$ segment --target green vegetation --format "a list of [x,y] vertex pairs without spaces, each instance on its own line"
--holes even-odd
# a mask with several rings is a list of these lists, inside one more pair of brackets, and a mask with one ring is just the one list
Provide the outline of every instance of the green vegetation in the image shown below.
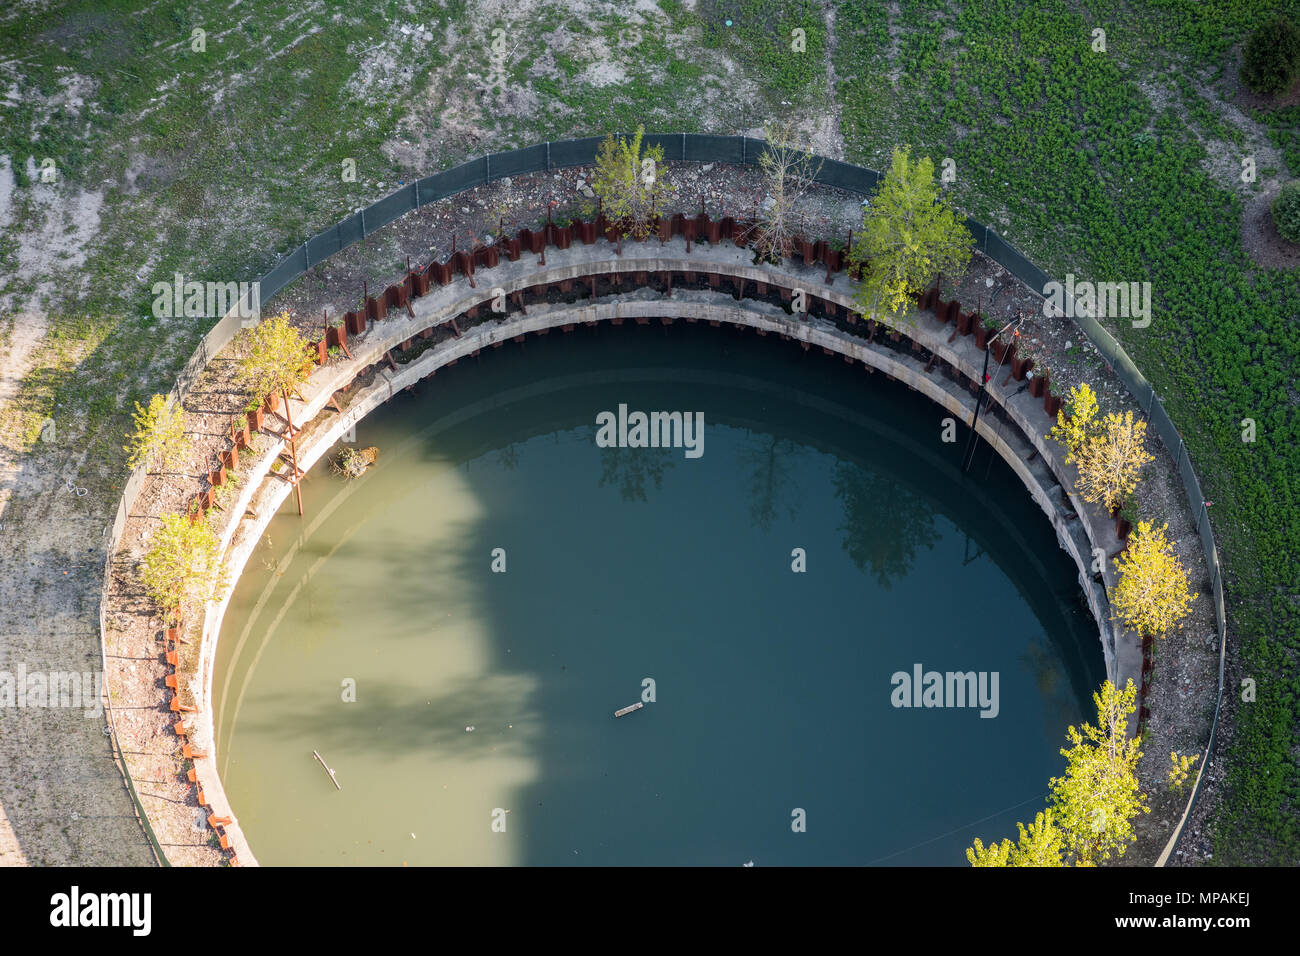
[[221,563],[220,540],[203,518],[192,521],[188,515],[168,514],[162,517],[162,527],[155,532],[141,565],[141,581],[149,598],[159,607],[170,627],[210,600],[228,583],[226,570]]
[[309,377],[312,358],[308,343],[298,330],[291,325],[287,313],[281,313],[266,319],[246,332],[248,353],[242,361],[242,378],[255,395],[264,396],[274,392],[282,393],[284,398]]
[[597,156],[591,185],[594,192],[602,199],[604,212],[610,221],[618,223],[636,238],[643,238],[648,234],[652,212],[657,203],[672,195],[672,188],[666,176],[666,168],[663,164],[664,151],[661,145],[642,149],[643,127],[638,126],[630,139],[614,134],[608,135],[602,143]]
[[1085,382],[1071,388],[1067,399],[1058,414],[1056,425],[1048,432],[1048,437],[1057,441],[1065,446],[1067,451],[1064,459],[1067,464],[1076,462],[1077,458],[1089,436],[1098,407],[1096,396],[1090,385]]
[[890,168],[884,175],[864,215],[862,230],[855,236],[849,262],[861,269],[862,280],[855,289],[858,309],[870,317],[899,316],[904,312],[913,295],[923,290],[938,274],[961,275],[969,263],[974,241],[965,225],[940,192],[933,178],[933,165],[928,156],[911,162],[908,148],[894,150]]
[[1285,184],[1273,202],[1271,208],[1272,217],[1280,235],[1285,239],[1293,243],[1300,244],[1300,179]]
[[808,90],[817,80],[824,78],[825,25],[819,4],[809,0],[702,0],[696,8],[702,24],[703,41],[706,47],[722,49],[738,61],[750,64],[782,94],[798,94]]
[[246,333],[247,353],[242,362],[243,378],[257,396],[281,393],[283,414],[286,420],[294,470],[292,481],[295,490],[299,514],[304,514],[299,483],[300,473],[297,463],[295,429],[290,413],[289,394],[310,377],[314,365],[308,343],[298,330],[291,325],[287,312],[263,320]]
[[1070,725],[1067,736],[1073,746],[1060,752],[1068,759],[1065,775],[1051,780],[1050,806],[1028,828],[1018,823],[1019,841],[1013,845],[1009,839],[985,847],[978,838],[966,852],[971,866],[1093,866],[1124,854],[1127,846],[1136,840],[1131,822],[1138,814],[1148,812],[1135,770],[1142,755],[1140,738],[1127,738],[1127,720],[1136,709],[1136,688],[1130,683],[1120,692],[1108,680],[1093,697],[1098,715],[1098,726],[1083,723],[1081,731]]
[[1255,92],[1263,94],[1277,94],[1288,90],[1300,74],[1300,30],[1286,17],[1280,16],[1271,19],[1256,29],[1245,43],[1240,74],[1242,81]]
[[151,399],[147,408],[136,402],[133,420],[135,431],[127,436],[129,442],[123,449],[129,453],[128,466],[133,468],[142,463],[152,467],[158,464],[172,468],[178,467],[186,460],[189,444],[184,431],[184,413],[179,404],[169,406],[165,396],[156,393]]
[[1179,793],[1182,792],[1188,781],[1194,766],[1199,759],[1199,755],[1180,755],[1176,752],[1171,752],[1171,765],[1168,775],[1168,781],[1172,789]]
[[1136,489],[1142,468],[1154,459],[1145,446],[1146,421],[1136,419],[1130,409],[1122,414],[1112,413],[1099,420],[1094,419],[1081,446],[1076,450],[1074,456],[1078,469],[1077,487],[1086,502],[1101,504],[1108,514],[1114,514],[1125,499]]
[[1189,614],[1191,605],[1199,595],[1190,592],[1186,572],[1165,535],[1167,524],[1157,528],[1150,521],[1139,521],[1129,538],[1126,548],[1114,562],[1118,572],[1118,580],[1110,595],[1110,600],[1116,616],[1128,628],[1140,634],[1163,638]]

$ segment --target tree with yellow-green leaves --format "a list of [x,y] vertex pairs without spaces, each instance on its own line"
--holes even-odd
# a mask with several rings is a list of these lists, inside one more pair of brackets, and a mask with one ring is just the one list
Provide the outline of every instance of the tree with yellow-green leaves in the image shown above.
[[986,847],[979,838],[975,838],[972,846],[966,850],[966,856],[972,867],[1004,867],[1010,865],[1010,855],[1014,847],[1010,840],[1005,838],[999,843],[991,843]]
[[245,383],[251,388],[255,397],[261,397],[271,393],[281,392],[294,473],[291,480],[296,492],[299,515],[303,514],[302,502],[299,481],[301,473],[297,466],[295,433],[289,406],[289,393],[295,390],[311,376],[312,364],[308,343],[298,330],[290,324],[288,313],[284,312],[268,318],[252,329],[246,341],[247,353],[242,361],[242,372]]
[[1038,812],[1034,822],[1027,827],[1018,822],[1019,840],[1010,856],[1010,866],[1054,867],[1063,866],[1062,857],[1066,835],[1056,823],[1053,811],[1049,810]]
[[1027,827],[1021,823],[1017,823],[1019,838],[1016,844],[1005,838],[999,844],[995,843],[985,847],[977,837],[973,842],[973,846],[966,851],[968,861],[975,867],[1063,867],[1062,854],[1064,843],[1064,833],[1056,824],[1051,810],[1039,811],[1034,822]]
[[1126,548],[1115,560],[1118,576],[1117,585],[1111,590],[1110,601],[1116,617],[1128,628],[1143,634],[1162,638],[1190,613],[1191,605],[1199,595],[1189,590],[1187,573],[1166,537],[1167,524],[1156,529],[1150,521],[1139,521],[1136,529],[1130,535]]
[[1067,451],[1064,461],[1068,464],[1075,463],[1077,455],[1083,446],[1089,435],[1098,409],[1098,405],[1095,393],[1087,382],[1071,388],[1063,408],[1058,413],[1057,422],[1047,436],[1065,445]]
[[1085,722],[1080,730],[1071,725],[1066,733],[1073,746],[1060,752],[1068,759],[1065,776],[1051,779],[1051,806],[1064,834],[1063,846],[1076,865],[1092,865],[1123,855],[1128,845],[1136,840],[1131,821],[1140,813],[1149,812],[1135,771],[1141,757],[1140,738],[1128,736],[1128,718],[1136,709],[1136,689],[1131,680],[1121,692],[1107,680],[1093,697],[1098,713],[1098,727]]
[[123,449],[129,453],[128,466],[134,468],[143,462],[149,467],[159,464],[170,469],[180,467],[184,462],[189,449],[189,442],[184,433],[184,414],[179,405],[169,405],[164,395],[154,394],[147,408],[136,402],[133,418],[134,432],[127,435],[128,444]]
[[602,143],[598,152],[591,184],[592,190],[601,198],[603,212],[608,219],[622,226],[639,240],[648,234],[655,203],[667,199],[673,190],[663,173],[664,152],[661,145],[642,149],[644,126],[639,126],[630,139],[610,133]]
[[227,573],[221,561],[220,539],[202,516],[192,522],[189,516],[168,514],[162,517],[162,527],[155,532],[141,564],[141,580],[147,594],[160,609],[169,627],[179,621],[189,609],[196,609],[210,600],[227,584]]
[[1111,413],[1091,428],[1074,457],[1079,472],[1078,487],[1085,501],[1092,503],[1100,502],[1108,513],[1113,513],[1136,488],[1142,468],[1154,459],[1145,446],[1146,421],[1136,421],[1131,410],[1121,414]]
[[924,156],[912,163],[909,148],[894,149],[891,166],[881,181],[864,214],[864,220],[849,252],[849,262],[863,271],[856,292],[856,305],[863,316],[896,317],[903,313],[913,295],[922,291],[940,273],[956,276],[965,272],[975,243],[961,216],[953,209],[934,181],[932,160]]
[[1019,839],[1015,844],[1008,839],[986,846],[977,838],[965,853],[971,866],[1093,866],[1115,855],[1122,856],[1133,836],[1132,819],[1147,810],[1136,774],[1137,762],[1141,759],[1140,741],[1127,735],[1128,716],[1136,710],[1136,690],[1131,682],[1120,692],[1108,680],[1094,696],[1098,714],[1098,727],[1084,722],[1081,732],[1071,725],[1067,735],[1073,747],[1060,751],[1068,760],[1065,776],[1052,779],[1050,807],[1038,813],[1030,826],[1018,823]]

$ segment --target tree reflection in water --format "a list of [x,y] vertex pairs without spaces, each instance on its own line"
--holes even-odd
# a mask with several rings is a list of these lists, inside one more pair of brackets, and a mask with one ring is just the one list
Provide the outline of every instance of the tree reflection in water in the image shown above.
[[881,587],[888,590],[893,577],[907,573],[919,548],[931,548],[939,538],[930,507],[904,486],[878,474],[841,461],[836,467],[834,482],[836,496],[843,502],[845,522],[839,529],[844,533],[843,547],[858,569],[874,573]]
[[771,435],[761,435],[756,443],[746,446],[739,458],[751,473],[751,496],[750,511],[753,522],[762,532],[769,530],[778,510],[778,502],[784,506],[781,510],[787,510],[791,521],[795,518],[798,508],[797,488],[793,481],[787,456],[799,450],[794,442]]
[[600,449],[603,472],[600,479],[600,488],[610,484],[618,486],[624,502],[646,501],[647,479],[652,480],[656,490],[661,488],[664,474],[675,463],[669,455],[681,453],[674,449],[652,449],[609,447]]

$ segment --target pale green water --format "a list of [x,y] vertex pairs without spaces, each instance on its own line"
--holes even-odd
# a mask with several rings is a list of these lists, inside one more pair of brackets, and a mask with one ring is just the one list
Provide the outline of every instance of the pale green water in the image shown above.
[[[289,500],[239,582],[222,630],[215,692],[223,785],[262,864],[961,864],[972,837],[1001,838],[1040,807],[1069,722],[1078,722],[1103,671],[1095,627],[1082,608],[1074,570],[1022,486],[983,446],[972,474],[962,481],[954,468],[964,442],[941,444],[940,410],[900,386],[778,342],[678,324],[671,329],[605,328],[508,347],[442,372],[357,426],[357,443],[381,448],[379,464],[350,484],[317,467],[304,484],[305,520]],[[680,449],[597,449],[597,412],[628,408],[704,412],[704,457],[688,461]],[[981,720],[977,709],[893,708],[891,674],[925,669],[999,672],[999,716]],[[617,721],[612,712],[639,699],[645,677],[654,679],[657,701]],[[311,755],[316,748],[337,773],[340,793]],[[807,573],[790,571],[794,547],[807,551]],[[491,572],[492,549],[505,548],[507,572]],[[806,833],[791,832],[794,809],[806,811]],[[345,680],[355,681],[356,702],[343,702]]]

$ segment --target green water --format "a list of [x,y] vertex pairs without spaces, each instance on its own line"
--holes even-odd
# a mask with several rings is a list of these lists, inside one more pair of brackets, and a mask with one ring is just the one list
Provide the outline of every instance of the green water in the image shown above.
[[[955,469],[967,435],[942,443],[941,410],[903,387],[778,340],[677,323],[671,329],[603,326],[486,352],[403,393],[357,426],[357,444],[381,449],[378,464],[350,483],[317,466],[303,485],[305,519],[288,499],[239,580],[221,632],[214,692],[223,785],[262,864],[786,864],[963,864],[972,837],[1001,838],[1042,805],[1049,777],[1063,769],[1064,728],[1085,718],[1092,690],[1104,677],[1096,629],[1083,607],[1075,571],[1023,487],[985,445],[965,479]],[[704,412],[704,455],[692,461],[681,448],[597,448],[596,414],[628,409]],[[925,670],[998,672],[998,716],[981,719],[979,708],[894,708],[891,674]],[[656,700],[618,720],[612,712],[639,700],[650,677]],[[316,749],[337,773],[339,792],[311,753]],[[504,549],[506,572],[493,573],[493,549]],[[794,548],[806,553],[806,572],[792,572]]]

